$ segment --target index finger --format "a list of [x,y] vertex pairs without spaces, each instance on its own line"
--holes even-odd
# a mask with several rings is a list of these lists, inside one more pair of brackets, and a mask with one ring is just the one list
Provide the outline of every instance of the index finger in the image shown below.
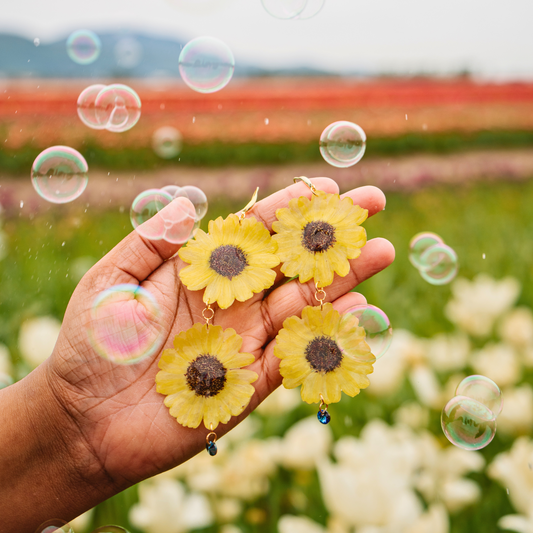
[[[268,230],[272,233],[272,223],[277,220],[276,215],[277,209],[286,207],[291,199],[304,196],[310,199],[313,193],[303,182],[298,182],[283,189],[271,195],[257,203],[246,216],[253,216],[263,223]],[[368,210],[369,217],[384,209],[386,202],[385,196],[379,188],[372,186],[364,186],[351,190],[341,196],[352,198],[354,204]],[[340,189],[335,181],[326,177],[311,178],[311,181],[316,188],[327,193],[338,194]]]

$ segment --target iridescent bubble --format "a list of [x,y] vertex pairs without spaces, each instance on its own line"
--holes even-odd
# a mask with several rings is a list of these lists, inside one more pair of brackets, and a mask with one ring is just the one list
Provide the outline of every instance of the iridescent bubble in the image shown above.
[[182,144],[182,137],[180,132],[175,128],[170,126],[166,126],[157,129],[152,136],[152,146],[155,153],[160,157],[166,159],[170,159],[176,156],[181,152]]
[[39,526],[35,531],[35,533],[74,533],[73,529],[68,523],[63,520],[59,519],[50,519]]
[[107,526],[102,526],[95,529],[92,533],[130,533],[124,528],[119,526],[111,525],[105,525]]
[[196,219],[196,210],[192,202],[185,196],[174,198],[162,189],[149,189],[136,197],[130,211],[130,219],[133,226],[140,235],[150,240],[164,240],[171,243],[178,244],[186,242],[193,232]]
[[183,191],[182,187],[181,187],[174,185],[169,185],[161,188],[161,190],[165,192],[170,195],[173,199],[179,197],[184,197],[188,198],[187,194]]
[[418,269],[422,268],[427,265],[422,264],[421,259],[421,255],[430,247],[436,244],[443,244],[444,242],[442,238],[436,234],[431,232],[422,232],[415,235],[411,240],[409,246],[409,261]]
[[47,201],[60,204],[69,202],[79,197],[84,191],[88,182],[88,166],[86,161],[80,153],[72,148],[64,146],[54,146],[43,151],[35,160],[32,166],[31,175],[32,184],[39,195]]
[[369,304],[360,304],[347,309],[343,314],[350,314],[358,318],[359,326],[364,328],[366,336],[365,340],[371,349],[372,354],[378,359],[383,356],[390,346],[392,341],[393,334],[389,319],[383,311],[377,307]]
[[123,132],[132,128],[139,120],[141,113],[141,100],[135,91],[128,86],[120,84],[113,84],[102,89],[95,99],[96,115],[97,121],[105,126],[106,129],[113,132]]
[[11,376],[8,374],[0,372],[0,390],[9,386],[13,384],[13,380]]
[[273,17],[281,19],[292,19],[298,16],[305,8],[308,0],[261,0],[264,9]]
[[461,381],[456,390],[456,395],[471,398],[481,403],[491,410],[495,417],[500,414],[503,406],[503,397],[501,391],[496,383],[487,377],[480,375],[473,375],[467,377]]
[[309,19],[313,17],[321,11],[325,4],[325,0],[307,0],[306,5],[304,9],[295,19],[301,20],[305,20]]
[[179,68],[183,81],[192,89],[198,92],[205,93],[212,93],[220,90],[228,84],[233,75],[235,64],[233,55],[229,47],[223,42],[213,37],[207,36],[194,39],[187,43],[181,52],[179,58]]
[[199,221],[204,217],[207,212],[208,208],[208,202],[207,198],[205,194],[202,190],[197,187],[193,186],[184,186],[181,190],[193,204],[196,212],[196,220]]
[[118,67],[129,69],[136,67],[140,63],[143,53],[143,49],[141,44],[137,39],[126,37],[119,40],[115,46],[114,52]]
[[96,84],[88,87],[81,92],[78,98],[77,105],[77,113],[82,122],[87,126],[94,129],[105,129],[106,125],[99,122],[97,116],[95,102],[97,96],[106,86],[102,84]]
[[449,283],[456,275],[458,271],[458,260],[457,255],[453,249],[444,244],[435,244],[423,252],[420,257],[420,261],[423,267],[419,269],[420,275],[429,283],[433,285],[443,285]]
[[339,121],[330,125],[322,132],[319,145],[321,153],[326,162],[335,167],[344,168],[354,165],[363,157],[366,147],[366,135],[361,127],[351,122],[345,121]]
[[77,30],[68,37],[66,44],[68,56],[75,62],[79,64],[86,65],[94,62],[99,56],[101,48],[101,42],[98,36],[93,32],[89,30]]
[[161,313],[157,301],[151,293],[138,285],[130,284],[122,284],[110,288],[102,292],[97,296],[92,305],[90,322],[87,331],[91,344],[97,353],[104,359],[120,364],[131,364],[139,362],[155,354],[161,346],[163,341],[163,327],[161,323]]
[[441,415],[441,426],[445,435],[451,443],[460,448],[467,450],[478,450],[485,447],[493,440],[496,430],[496,420],[494,415],[490,409],[481,403],[471,398],[463,396],[456,396],[446,404]]

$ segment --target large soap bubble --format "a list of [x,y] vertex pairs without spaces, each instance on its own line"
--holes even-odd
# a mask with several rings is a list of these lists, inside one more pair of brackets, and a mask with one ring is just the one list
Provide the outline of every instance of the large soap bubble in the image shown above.
[[235,66],[235,60],[229,47],[221,40],[208,36],[203,36],[192,40],[186,44],[179,56],[179,68],[183,81],[193,90],[203,93],[212,93],[220,90],[226,86],[232,78]]
[[77,30],[68,37],[66,45],[67,49],[67,53],[72,60],[78,64],[85,65],[92,63],[99,57],[101,48],[101,42],[98,36],[93,32],[89,30]]
[[325,128],[321,135],[319,144],[321,153],[326,162],[335,167],[344,168],[354,165],[362,159],[366,148],[366,135],[362,128],[356,124],[346,121],[338,121]]
[[67,203],[79,197],[84,191],[88,182],[88,164],[82,155],[74,149],[66,146],[55,146],[46,149],[36,158],[32,166],[31,175],[32,184],[39,195],[46,200],[53,203]]
[[364,328],[366,336],[365,340],[369,346],[373,355],[378,359],[385,354],[391,344],[393,335],[391,325],[387,316],[382,310],[375,306],[367,304],[361,304],[348,308],[343,314],[351,314],[358,318],[359,326]]
[[161,313],[157,301],[151,293],[138,285],[130,284],[122,284],[110,288],[100,293],[93,302],[90,319],[87,329],[88,337],[96,353],[105,359],[120,364],[128,364],[137,363],[155,354],[162,345],[164,328],[161,324]]
[[273,17],[281,19],[292,19],[300,15],[306,7],[308,0],[260,0],[265,10]]
[[441,425],[445,435],[451,443],[460,448],[467,450],[478,450],[487,446],[494,438],[496,431],[496,419],[494,414],[488,407],[477,401],[471,398],[463,396],[456,396],[446,404],[441,415]]
[[114,132],[123,132],[132,128],[138,121],[141,115],[141,100],[135,91],[128,86],[121,84],[112,84],[102,89],[95,98],[96,120],[108,130]]
[[95,84],[88,87],[81,92],[78,98],[77,107],[78,116],[83,123],[89,127],[95,129],[106,129],[106,124],[100,123],[97,117],[97,112],[95,104],[96,97],[106,86],[102,84]]
[[481,375],[473,375],[467,377],[461,381],[456,390],[456,395],[468,397],[477,401],[489,408],[496,417],[500,414],[503,406],[503,397],[500,389],[496,383],[489,378]]

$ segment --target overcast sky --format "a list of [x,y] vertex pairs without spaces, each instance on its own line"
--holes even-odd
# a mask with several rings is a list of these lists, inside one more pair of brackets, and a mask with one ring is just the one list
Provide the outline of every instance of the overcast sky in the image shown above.
[[278,20],[268,14],[258,0],[13,0],[3,2],[0,20],[0,31],[20,34],[32,39],[38,37],[43,42],[64,37],[75,29],[87,28],[95,31],[129,29],[181,39],[193,38],[202,35],[212,35],[225,41],[233,50],[236,60],[267,67],[280,67],[305,65],[335,71],[399,72],[412,73],[421,72],[440,73],[455,72],[466,69],[481,76],[496,79],[533,79],[533,2],[529,0],[449,0],[438,2],[427,0],[327,0],[321,12],[310,20]]

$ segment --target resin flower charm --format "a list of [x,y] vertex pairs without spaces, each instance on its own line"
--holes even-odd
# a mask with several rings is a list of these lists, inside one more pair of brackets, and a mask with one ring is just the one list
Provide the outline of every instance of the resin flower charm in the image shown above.
[[341,391],[353,397],[370,384],[367,375],[373,372],[375,358],[365,340],[365,330],[358,326],[358,319],[350,314],[342,315],[329,303],[325,303],[322,308],[308,306],[303,309],[302,318],[292,317],[286,319],[276,339],[275,356],[281,359],[280,372],[283,377],[283,385],[289,389],[302,385],[301,394],[303,401],[310,403],[324,402],[328,404],[340,401]]
[[277,254],[282,262],[281,271],[288,277],[299,276],[300,282],[304,283],[313,278],[318,287],[325,287],[333,282],[334,272],[343,277],[349,273],[350,269],[349,259],[353,259],[359,256],[362,248],[366,243],[366,232],[360,225],[367,219],[368,211],[358,206],[354,206],[352,200],[347,197],[342,199],[336,194],[328,194],[314,189],[312,198],[301,197],[290,200],[288,208],[281,208],[276,211],[277,221],[273,223],[273,229],[277,234],[271,238],[278,246]]
[[239,352],[242,345],[242,338],[232,329],[198,323],[175,337],[174,348],[165,350],[159,362],[160,372],[156,375],[157,392],[166,395],[164,403],[170,409],[170,413],[183,426],[197,428],[203,420],[206,427],[212,431],[221,423],[227,423],[232,416],[237,416],[242,413],[248,404],[255,390],[251,384],[259,377],[255,372],[240,368],[250,364],[255,360],[252,354]]
[[201,230],[196,230],[195,239],[179,250],[179,257],[191,265],[181,270],[180,277],[183,283],[191,290],[199,290],[205,288],[204,302],[211,304],[216,301],[221,309],[229,308],[235,300],[243,302],[251,298],[254,293],[258,293],[272,286],[276,275],[272,269],[281,262],[275,254],[277,248],[267,229],[254,218],[239,219],[238,215],[232,214],[224,220],[220,217],[214,221],[210,221],[207,234]]

